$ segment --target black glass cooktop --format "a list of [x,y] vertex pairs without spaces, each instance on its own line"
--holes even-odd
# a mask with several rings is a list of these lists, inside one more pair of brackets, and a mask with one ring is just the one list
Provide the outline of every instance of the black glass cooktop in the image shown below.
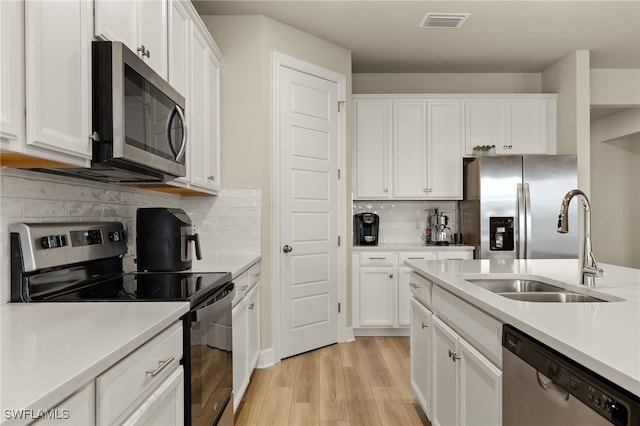
[[231,281],[231,274],[227,272],[213,273],[169,272],[156,273],[148,272],[133,272],[92,280],[65,290],[41,295],[31,301],[52,301],[59,302],[72,301],[76,302],[81,301],[189,301],[193,307],[207,297],[220,291]]

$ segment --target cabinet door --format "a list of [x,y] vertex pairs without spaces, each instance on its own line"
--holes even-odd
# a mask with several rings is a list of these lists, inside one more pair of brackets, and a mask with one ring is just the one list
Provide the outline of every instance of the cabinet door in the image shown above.
[[471,156],[474,146],[490,145],[495,145],[496,151],[503,153],[507,150],[506,127],[506,120],[505,101],[497,99],[470,100],[465,102],[465,128],[466,154]]
[[519,154],[547,154],[547,121],[546,100],[535,100],[510,100],[507,104],[507,116],[508,146],[512,147],[508,152]]
[[208,62],[208,47],[205,39],[193,24],[191,38],[191,43],[190,108],[188,113],[189,121],[190,167],[190,183],[200,186],[206,187],[208,162],[206,151],[208,110],[207,91],[208,76],[207,72]]
[[24,106],[24,2],[14,1],[0,1],[0,94],[0,140],[4,149],[6,143],[24,143],[24,127],[25,123]]
[[95,27],[94,32],[95,36],[104,40],[121,41],[126,44],[129,48],[135,52],[137,47],[137,32],[138,8],[135,0],[95,0],[95,15],[94,13]]
[[260,285],[258,282],[254,287],[249,294],[248,317],[248,374],[250,376],[258,361],[260,353]]
[[395,268],[389,267],[360,267],[359,284],[360,291],[359,296],[359,326],[374,326],[391,327],[395,325],[396,305],[395,285],[396,279],[393,272]]
[[27,144],[48,149],[69,156],[69,162],[86,167],[91,156],[91,145],[89,140],[91,121],[91,42],[92,3],[83,0],[63,1],[42,1],[25,1],[25,12],[26,86]]
[[411,383],[418,400],[426,414],[428,418],[432,419],[431,410],[431,354],[432,350],[431,343],[431,333],[432,327],[431,323],[432,313],[413,297],[411,300],[411,323],[410,346],[411,378]]
[[168,58],[168,44],[167,29],[168,25],[167,16],[167,0],[155,0],[151,1],[137,1],[138,7],[138,34],[137,39],[140,46],[144,46],[146,53],[145,61],[161,76],[166,80],[167,78]]
[[433,325],[433,353],[432,365],[433,377],[432,402],[432,422],[434,426],[457,425],[461,424],[459,420],[457,402],[459,399],[458,372],[457,347],[458,336],[436,316],[433,316],[431,324]]
[[409,283],[410,279],[411,268],[404,266],[398,266],[398,289],[397,293],[398,303],[398,318],[397,322],[398,326],[410,326],[410,305],[411,295]]
[[206,187],[212,189],[219,189],[221,184],[220,173],[220,61],[213,49],[209,47],[208,52],[207,83],[207,105],[208,105],[206,146],[207,160]]
[[393,198],[425,198],[427,194],[427,155],[426,102],[414,101],[394,101],[393,106],[393,136],[392,140],[393,154]]
[[248,362],[249,353],[248,350],[248,323],[249,319],[248,312],[248,300],[246,297],[234,307],[232,313],[232,351],[233,373],[234,407],[235,412],[249,383]]
[[154,426],[159,425],[174,425],[179,426],[184,425],[184,376],[183,367],[179,367],[170,377],[165,380],[154,393],[150,395],[128,419],[124,421],[123,426],[144,425]]
[[502,425],[502,372],[461,337],[458,342],[460,351],[460,386],[461,390],[460,409],[460,423],[466,425]]
[[428,102],[428,175],[427,196],[432,199],[462,199],[463,151],[461,112],[461,103],[456,101]]
[[356,101],[356,184],[355,197],[362,199],[384,199],[389,198],[390,130],[390,103],[384,100],[370,101]]
[[57,418],[44,418],[30,424],[32,426],[63,426],[71,423],[86,426],[91,426],[96,424],[95,407],[95,382],[92,380],[89,384],[61,403],[53,410]]

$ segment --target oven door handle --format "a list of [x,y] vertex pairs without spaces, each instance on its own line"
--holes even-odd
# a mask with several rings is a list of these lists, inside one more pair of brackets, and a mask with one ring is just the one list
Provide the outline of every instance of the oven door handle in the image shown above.
[[224,308],[231,306],[232,299],[235,297],[236,290],[235,289],[235,284],[232,283],[234,287],[224,297],[218,300],[215,300],[215,296],[210,299],[206,301],[198,308],[193,312],[195,322],[200,321],[203,317],[221,312]]

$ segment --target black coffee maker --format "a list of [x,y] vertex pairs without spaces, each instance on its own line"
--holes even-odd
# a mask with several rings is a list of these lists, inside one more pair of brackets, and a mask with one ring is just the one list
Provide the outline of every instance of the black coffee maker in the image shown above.
[[379,217],[376,213],[368,213],[364,212],[362,213],[358,213],[354,215],[354,222],[353,226],[354,238],[354,245],[378,245]]
[[137,222],[136,229],[136,251],[137,257],[136,261],[138,271],[166,272],[181,271],[190,269],[192,265],[191,242],[195,243],[196,256],[198,260],[202,259],[198,235],[194,232],[194,228],[188,215],[182,209],[164,208],[138,208],[136,218]]

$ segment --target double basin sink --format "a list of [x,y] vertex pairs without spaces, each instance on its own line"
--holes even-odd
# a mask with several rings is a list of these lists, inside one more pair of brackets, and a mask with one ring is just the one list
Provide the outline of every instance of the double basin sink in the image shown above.
[[617,299],[607,295],[594,295],[592,291],[588,294],[565,288],[533,278],[497,278],[493,277],[489,278],[468,278],[463,276],[462,278],[469,282],[506,298],[519,301],[532,302],[578,303],[581,302],[604,302],[617,301]]

